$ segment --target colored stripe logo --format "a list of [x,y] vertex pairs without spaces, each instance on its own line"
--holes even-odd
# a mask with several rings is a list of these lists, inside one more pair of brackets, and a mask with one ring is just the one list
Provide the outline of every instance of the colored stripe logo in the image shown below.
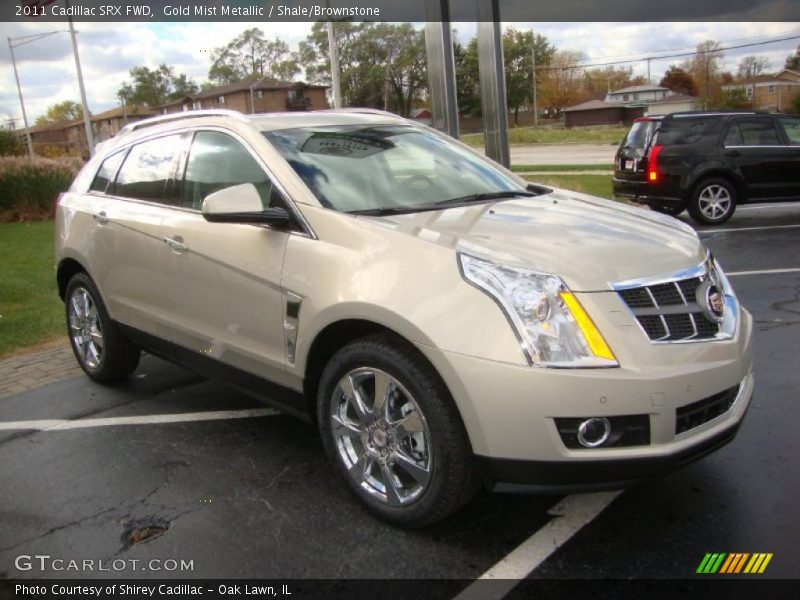
[[699,574],[760,574],[765,572],[767,566],[773,557],[773,553],[706,553],[696,571]]

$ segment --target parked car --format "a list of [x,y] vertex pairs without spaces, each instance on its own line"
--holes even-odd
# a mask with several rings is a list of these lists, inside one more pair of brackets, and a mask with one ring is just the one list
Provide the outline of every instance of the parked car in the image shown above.
[[675,113],[664,117],[647,117],[636,120],[616,154],[613,187],[615,195],[628,198],[675,217],[686,209],[695,221],[708,225],[720,224],[731,218],[738,204],[750,202],[775,202],[800,199],[800,116],[745,111],[716,113],[700,112]]
[[613,487],[656,476],[714,450],[734,438],[753,390],[751,324],[723,271],[689,226],[651,211],[577,193],[533,185],[458,142],[430,128],[382,112],[340,111],[246,116],[228,111],[198,111],[137,122],[103,145],[58,202],[56,220],[57,280],[75,356],[88,376],[98,382],[121,380],[136,369],[141,349],[221,380],[317,424],[331,465],[368,509],[393,524],[418,527],[441,519],[469,500],[478,488],[559,491]]

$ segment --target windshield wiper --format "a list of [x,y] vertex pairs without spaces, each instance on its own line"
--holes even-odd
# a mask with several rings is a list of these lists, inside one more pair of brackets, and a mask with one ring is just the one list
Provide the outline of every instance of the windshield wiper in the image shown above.
[[517,190],[513,191],[502,191],[472,194],[435,202],[434,204],[437,206],[456,204],[497,199],[510,198],[521,196],[531,197],[539,195],[531,191],[525,190]]
[[378,207],[380,208],[375,208],[347,211],[347,214],[356,215],[378,216],[382,216],[398,214],[402,214],[419,211],[420,207]]

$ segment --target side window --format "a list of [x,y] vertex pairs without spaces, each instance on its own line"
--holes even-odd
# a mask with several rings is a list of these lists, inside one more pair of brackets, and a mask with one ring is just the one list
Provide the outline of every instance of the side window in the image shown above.
[[154,139],[143,142],[132,147],[117,176],[114,192],[116,195],[145,200],[160,202],[168,201],[169,195],[168,185],[173,178],[176,160],[183,147],[183,135],[177,134]]
[[90,191],[94,191],[102,193],[106,193],[110,182],[112,182],[122,160],[125,155],[124,151],[112,155],[106,158],[101,165],[90,187]]
[[800,145],[800,117],[789,117],[779,116],[778,120],[781,125],[782,126],[790,145]]
[[741,132],[737,123],[732,121],[724,139],[723,145],[727,147],[728,146],[740,146],[744,145]]
[[265,208],[281,203],[278,193],[273,191],[272,185],[265,172],[248,151],[237,141],[227,134],[210,131],[201,131],[196,133],[190,149],[184,177],[181,198],[181,206],[200,210],[206,196],[221,189],[246,183],[252,183],[258,191]]
[[771,119],[767,118],[757,118],[753,119],[741,119],[737,121],[740,129],[744,145],[749,146],[757,146],[782,145],[775,127]]
[[672,119],[663,123],[659,137],[659,143],[665,145],[675,145],[692,144],[698,142],[709,128],[713,125],[713,120],[696,117],[680,118]]

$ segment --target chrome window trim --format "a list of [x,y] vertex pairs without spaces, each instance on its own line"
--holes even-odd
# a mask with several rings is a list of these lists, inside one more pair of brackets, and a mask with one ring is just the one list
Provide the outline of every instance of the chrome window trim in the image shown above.
[[[315,239],[319,239],[307,220],[279,180],[258,154],[254,151],[249,143],[236,131],[226,127],[217,125],[205,125],[201,126],[189,126],[172,129],[137,138],[116,147],[100,160],[100,165],[109,157],[119,152],[128,152],[133,145],[171,135],[191,133],[187,146],[182,152],[186,152],[186,156],[181,158],[184,173],[194,135],[197,131],[216,131],[230,135],[246,149],[265,172],[274,186],[276,186],[286,202],[290,211],[296,218],[303,229],[303,232],[291,231],[287,233]],[[201,214],[201,211],[162,202],[157,202],[105,193],[89,190],[83,192],[88,194],[132,202],[195,214]],[[271,230],[275,229],[267,225],[260,226]],[[124,164],[124,159],[117,171]]]

